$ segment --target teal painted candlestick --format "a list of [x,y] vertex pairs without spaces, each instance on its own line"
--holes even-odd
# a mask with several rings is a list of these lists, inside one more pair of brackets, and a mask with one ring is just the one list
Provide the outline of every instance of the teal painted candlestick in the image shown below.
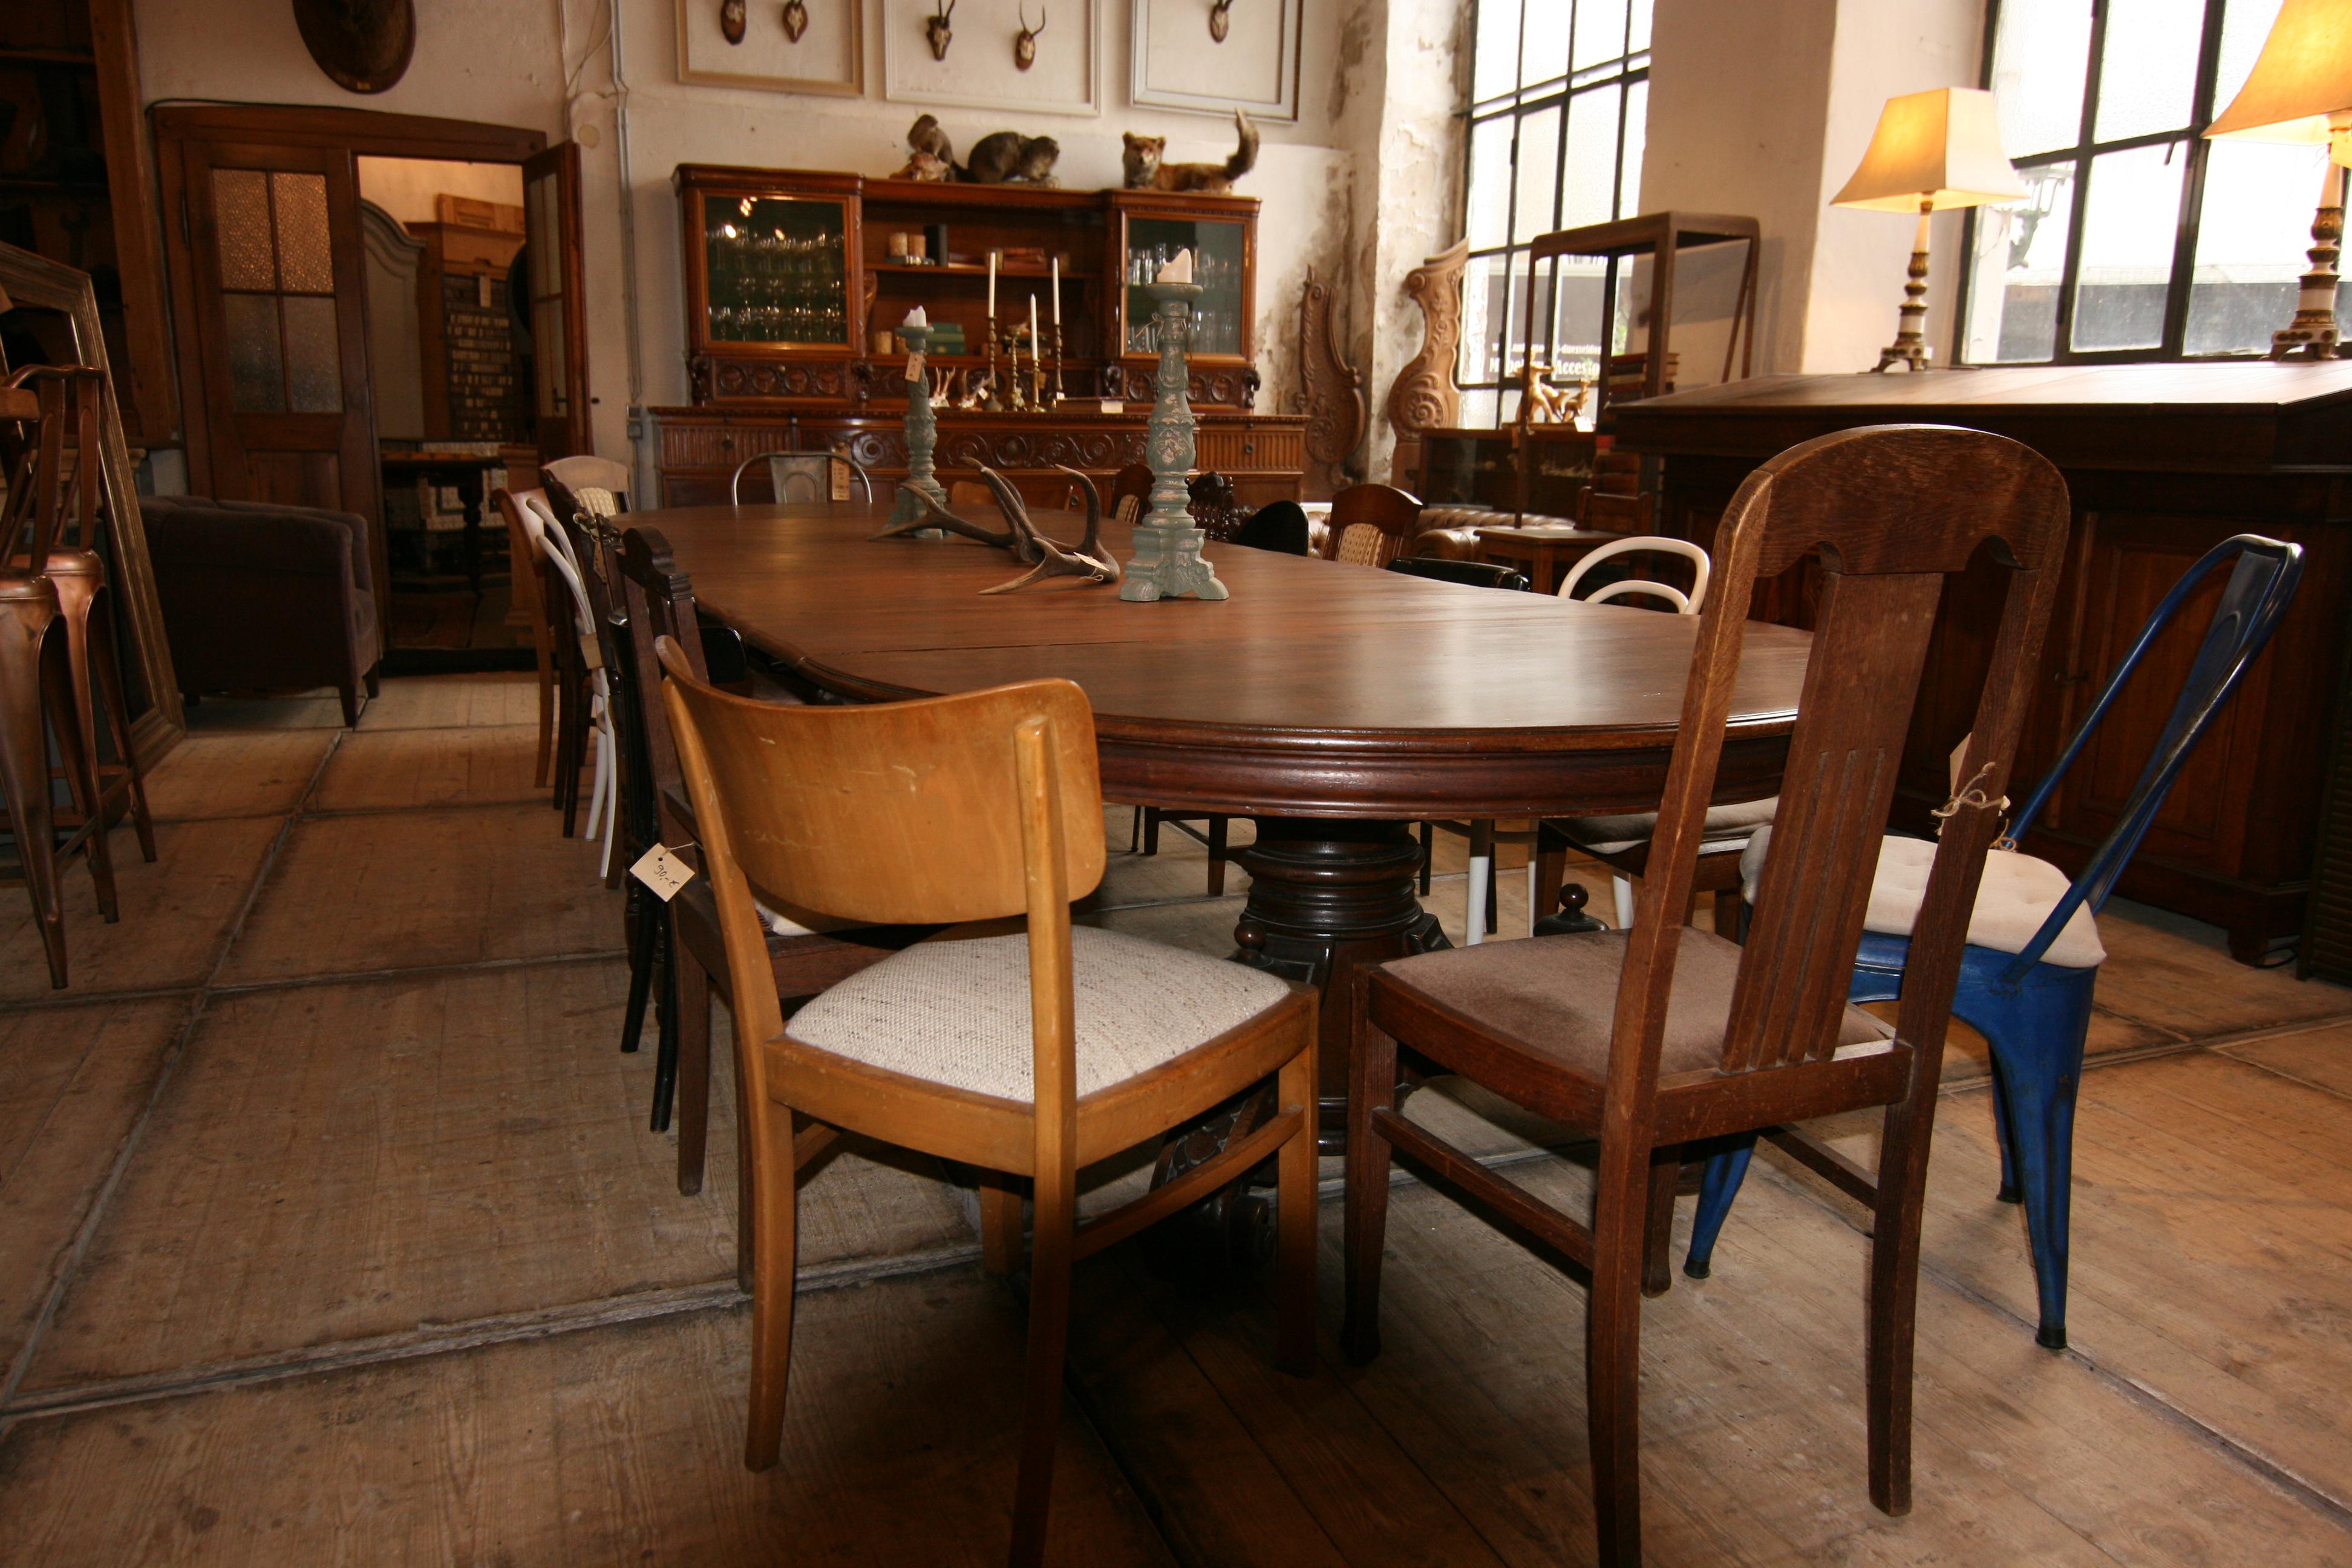
[[1148,511],[1134,529],[1135,553],[1121,581],[1120,598],[1142,603],[1190,594],[1204,600],[1225,600],[1230,595],[1202,554],[1206,533],[1194,523],[1188,510],[1188,481],[1195,458],[1194,419],[1189,405],[1187,345],[1192,303],[1203,290],[1188,283],[1151,283],[1144,290],[1154,300],[1161,346],[1154,405],[1148,427],[1145,458],[1154,476]]
[[[929,326],[902,325],[897,331],[908,351],[905,437],[908,458],[908,477],[901,486],[890,517],[893,523],[915,521],[925,512],[914,491],[925,493],[943,506],[948,503],[947,492],[936,479],[933,455],[937,439],[936,418],[931,401],[929,378],[922,359],[933,330]],[[929,536],[944,537],[940,531],[926,530]]]

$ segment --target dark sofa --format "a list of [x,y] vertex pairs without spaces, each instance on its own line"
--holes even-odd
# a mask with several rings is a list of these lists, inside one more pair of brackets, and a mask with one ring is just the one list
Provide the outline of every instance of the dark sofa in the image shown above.
[[383,643],[372,579],[373,553],[370,523],[359,515],[310,508],[184,496],[142,497],[141,510],[178,682],[188,698],[226,689],[294,690],[330,685],[340,690],[346,724],[357,723],[359,689],[375,693]]

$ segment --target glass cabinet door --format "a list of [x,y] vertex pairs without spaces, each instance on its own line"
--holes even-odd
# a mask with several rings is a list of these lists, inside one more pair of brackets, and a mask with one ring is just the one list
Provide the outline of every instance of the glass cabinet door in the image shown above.
[[1181,249],[1194,252],[1194,282],[1203,289],[1196,302],[1191,349],[1194,354],[1238,356],[1244,353],[1245,320],[1244,225],[1235,220],[1129,217],[1125,227],[1122,352],[1131,354],[1157,353],[1160,348],[1152,302],[1143,289]]
[[707,195],[702,206],[706,257],[706,336],[712,344],[763,343],[838,347],[848,343],[847,276],[845,258],[845,210],[842,201],[819,198]]

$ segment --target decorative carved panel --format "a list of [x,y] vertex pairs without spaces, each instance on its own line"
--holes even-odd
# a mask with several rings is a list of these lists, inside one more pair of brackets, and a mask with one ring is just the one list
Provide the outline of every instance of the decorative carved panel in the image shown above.
[[[1188,395],[1192,404],[1247,411],[1253,408],[1263,382],[1253,365],[1233,368],[1192,369],[1188,375]],[[1149,405],[1155,398],[1155,368],[1113,364],[1104,366],[1102,396]]]
[[696,402],[722,403],[774,399],[844,399],[855,396],[851,364],[838,361],[802,361],[739,360],[715,356],[696,356],[689,361],[689,376]]
[[1298,305],[1302,388],[1293,398],[1298,410],[1306,416],[1305,451],[1311,466],[1307,479],[1308,495],[1320,498],[1334,493],[1343,481],[1360,477],[1347,467],[1364,437],[1369,417],[1361,373],[1339,357],[1335,291],[1316,278],[1310,267]]
[[1419,352],[1400,374],[1390,393],[1384,410],[1398,437],[1416,437],[1432,428],[1451,426],[1459,418],[1459,394],[1454,378],[1461,331],[1461,283],[1470,248],[1466,237],[1409,273],[1403,283],[1404,292],[1421,307],[1424,321],[1424,341]]

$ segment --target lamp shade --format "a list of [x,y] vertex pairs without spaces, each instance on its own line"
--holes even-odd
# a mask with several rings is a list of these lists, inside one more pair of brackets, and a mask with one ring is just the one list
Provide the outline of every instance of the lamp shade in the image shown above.
[[1970,206],[2020,197],[2028,194],[2000,146],[1993,95],[1984,89],[1948,88],[1889,98],[1859,167],[1832,201],[1834,206],[1916,213],[1924,202],[1937,209]]
[[2206,135],[2275,142],[2320,142],[2330,141],[2328,116],[2352,109],[2352,0],[2285,0],[2244,86],[2206,132]]

